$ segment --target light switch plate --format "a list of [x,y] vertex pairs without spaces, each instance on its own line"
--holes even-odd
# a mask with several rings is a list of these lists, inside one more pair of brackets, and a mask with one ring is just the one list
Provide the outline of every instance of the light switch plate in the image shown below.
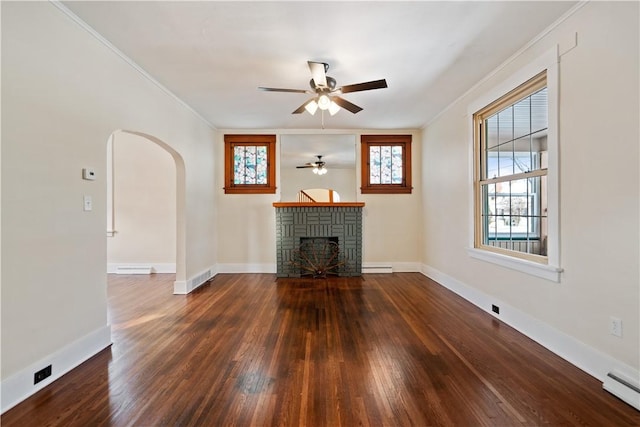
[[84,195],[83,198],[83,210],[86,211],[92,211],[92,197],[88,195]]

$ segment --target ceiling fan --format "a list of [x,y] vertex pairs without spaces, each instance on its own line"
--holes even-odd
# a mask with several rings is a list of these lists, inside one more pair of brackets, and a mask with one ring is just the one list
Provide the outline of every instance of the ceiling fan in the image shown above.
[[314,94],[314,96],[291,113],[294,114],[299,114],[306,110],[313,115],[318,108],[323,111],[328,109],[332,116],[343,108],[355,114],[363,109],[339,96],[347,93],[377,89],[387,88],[387,84],[385,79],[376,80],[372,81],[336,87],[336,80],[332,77],[325,75],[329,68],[328,63],[308,61],[308,64],[312,77],[310,81],[311,90],[278,88],[262,87],[258,88],[265,91]]
[[314,173],[319,175],[323,175],[327,173],[327,170],[325,166],[326,162],[322,161],[322,155],[317,155],[318,160],[314,162],[308,163],[303,164],[305,165],[296,166],[296,168],[314,168],[313,171]]

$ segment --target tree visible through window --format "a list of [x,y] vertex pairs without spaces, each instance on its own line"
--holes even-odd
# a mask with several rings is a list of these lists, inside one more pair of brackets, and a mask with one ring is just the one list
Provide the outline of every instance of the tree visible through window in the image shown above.
[[225,193],[275,193],[275,135],[225,135]]
[[411,135],[362,135],[361,139],[362,149],[361,155],[362,165],[362,193],[411,193]]

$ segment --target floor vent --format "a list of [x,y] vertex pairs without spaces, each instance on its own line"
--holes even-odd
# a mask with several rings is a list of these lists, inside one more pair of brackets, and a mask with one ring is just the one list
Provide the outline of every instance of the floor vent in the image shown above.
[[151,274],[152,272],[152,266],[148,265],[150,266],[118,266],[116,269],[116,274]]
[[191,280],[191,288],[194,289],[210,279],[212,276],[211,270],[210,269],[206,271],[195,277]]
[[637,379],[633,379],[616,371],[614,371],[607,374],[607,377],[603,383],[603,389],[614,395],[640,411],[640,381]]

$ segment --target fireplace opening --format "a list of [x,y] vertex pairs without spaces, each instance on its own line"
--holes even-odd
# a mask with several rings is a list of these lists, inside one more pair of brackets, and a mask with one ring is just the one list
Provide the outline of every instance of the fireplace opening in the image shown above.
[[293,266],[298,268],[301,276],[324,277],[328,275],[338,275],[345,270],[347,262],[340,250],[338,237],[300,237],[299,247],[293,250],[293,257],[291,262]]

